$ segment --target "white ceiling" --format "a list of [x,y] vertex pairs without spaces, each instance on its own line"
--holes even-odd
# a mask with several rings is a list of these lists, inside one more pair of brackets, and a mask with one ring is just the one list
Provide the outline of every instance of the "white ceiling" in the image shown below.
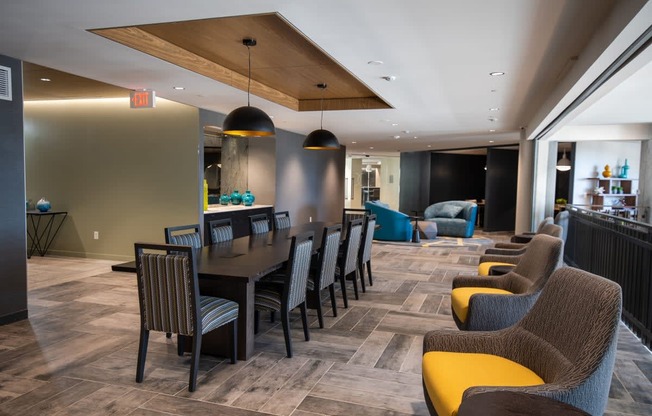
[[[585,46],[599,38],[601,26],[622,8],[640,8],[644,1],[623,0],[355,0],[247,0],[120,0],[108,1],[70,0],[3,0],[0,11],[0,54],[131,89],[150,88],[156,90],[157,96],[226,114],[246,101],[245,93],[87,32],[88,29],[259,13],[278,12],[316,44],[395,108],[386,110],[333,111],[324,114],[324,127],[334,132],[349,151],[377,154],[388,152],[481,146],[516,142],[520,127],[535,128],[531,121],[551,116],[550,96],[585,56]],[[253,96],[251,103],[272,115],[277,128],[304,134],[318,127],[319,115],[315,112],[296,112]],[[645,5],[642,11],[652,24],[652,7]],[[499,77],[488,76],[491,71],[505,71],[506,75]],[[382,60],[384,65],[368,65],[371,60]],[[382,76],[396,76],[396,81],[386,82]],[[651,69],[641,75],[649,82]],[[184,86],[185,91],[174,91],[172,86]],[[606,49],[613,39],[602,39]]]

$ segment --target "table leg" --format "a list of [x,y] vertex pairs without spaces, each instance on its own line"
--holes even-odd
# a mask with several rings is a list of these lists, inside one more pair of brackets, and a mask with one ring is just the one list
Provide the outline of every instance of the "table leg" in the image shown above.
[[420,237],[418,225],[418,219],[415,219],[415,223],[412,235],[412,240],[410,240],[414,243],[420,243]]

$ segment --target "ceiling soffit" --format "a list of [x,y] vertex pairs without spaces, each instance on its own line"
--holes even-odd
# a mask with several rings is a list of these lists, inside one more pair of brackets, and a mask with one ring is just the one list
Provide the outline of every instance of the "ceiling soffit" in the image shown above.
[[257,44],[251,51],[251,93],[296,111],[314,111],[320,109],[322,90],[315,86],[320,83],[326,83],[328,87],[323,93],[324,110],[380,109],[393,108],[301,33],[279,14],[274,13],[143,25],[126,27],[95,29],[91,32],[194,72],[244,91],[248,89],[248,49],[241,43],[244,38],[256,38]]

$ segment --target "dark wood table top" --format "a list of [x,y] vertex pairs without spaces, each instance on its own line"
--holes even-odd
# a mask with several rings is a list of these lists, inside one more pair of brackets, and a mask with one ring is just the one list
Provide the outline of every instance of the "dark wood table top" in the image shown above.
[[518,392],[504,391],[497,391],[478,394],[472,396],[464,400],[458,410],[458,416],[499,416],[520,415],[543,416],[555,415],[574,416],[588,416],[589,414],[571,405],[542,396]]
[[[199,277],[205,279],[234,279],[242,281],[254,281],[268,273],[281,268],[288,259],[292,236],[311,231],[315,233],[313,246],[315,251],[319,250],[324,227],[336,223],[313,222],[292,227],[288,229],[272,231],[268,233],[238,238],[228,242],[216,244],[204,247],[197,252],[197,268]],[[135,261],[114,266],[112,270],[117,271],[135,272]]]

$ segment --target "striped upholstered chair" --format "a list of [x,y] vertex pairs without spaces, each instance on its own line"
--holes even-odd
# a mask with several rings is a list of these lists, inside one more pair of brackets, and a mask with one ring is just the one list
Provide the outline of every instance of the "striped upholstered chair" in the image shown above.
[[165,229],[165,238],[166,244],[179,245],[187,245],[197,249],[203,247],[199,223],[190,225],[167,227]]
[[233,234],[232,222],[230,218],[226,218],[224,219],[214,220],[209,222],[209,228],[211,236],[211,240],[212,244],[216,244],[233,240],[234,237]]
[[428,332],[424,337],[422,371],[425,399],[431,414],[441,416],[454,415],[462,402],[473,395],[492,391],[509,391],[540,395],[572,405],[592,415],[603,415],[606,407],[615,359],[618,329],[621,313],[621,289],[616,283],[579,269],[561,268],[552,275],[536,303],[525,317],[515,325],[502,330],[487,332],[468,332],[441,330]]
[[250,226],[250,234],[253,235],[268,233],[270,230],[270,223],[267,214],[263,213],[261,214],[257,214],[249,216]]
[[231,324],[231,362],[236,363],[237,345],[237,321],[239,308],[236,302],[214,297],[200,295],[197,274],[194,264],[193,248],[189,246],[181,246],[135,243],[135,252],[141,321],[136,380],[139,384],[143,380],[149,333],[155,331],[178,334],[180,345],[185,337],[192,337],[192,353],[189,384],[189,391],[195,391],[199,361],[202,335],[223,325]]
[[286,229],[291,228],[291,222],[290,218],[289,213],[288,211],[282,211],[280,212],[275,212],[274,215],[274,228],[277,230]]
[[342,295],[345,308],[348,308],[348,299],[346,291],[346,279],[353,280],[354,288],[355,298],[359,299],[357,282],[358,276],[358,258],[361,240],[363,225],[363,218],[348,220],[346,237],[339,254],[338,259],[338,264],[336,270],[336,274],[340,281]]
[[324,289],[328,288],[334,317],[337,317],[337,310],[334,287],[336,266],[341,236],[342,225],[338,224],[329,227],[325,227],[323,231],[321,246],[315,267],[311,268],[309,279],[307,285],[308,290],[307,295],[317,311],[318,319],[320,328],[324,327],[323,319],[321,293]]
[[286,347],[287,357],[292,358],[292,348],[289,315],[294,308],[300,307],[305,340],[309,342],[309,332],[307,318],[306,291],[311,259],[312,255],[314,232],[306,232],[293,237],[286,269],[286,278],[283,285],[261,283],[256,285],[255,292],[255,309],[254,332],[258,333],[259,311],[280,311]]
[[358,268],[363,292],[365,291],[364,272],[366,266],[370,286],[373,285],[371,266],[371,253],[374,233],[376,225],[376,214],[371,214],[366,216],[363,231],[361,238],[360,251],[358,257]]

